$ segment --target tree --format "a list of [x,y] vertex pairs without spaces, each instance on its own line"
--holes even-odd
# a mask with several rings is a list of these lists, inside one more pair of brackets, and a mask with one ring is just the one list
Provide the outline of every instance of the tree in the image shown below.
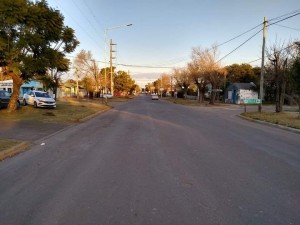
[[20,92],[20,86],[25,82],[33,78],[38,75],[45,76],[48,70],[60,67],[60,62],[56,60],[60,53],[60,59],[65,59],[65,54],[73,51],[79,43],[74,34],[74,30],[63,25],[64,17],[59,11],[49,7],[45,0],[32,2],[28,0],[2,0],[0,4],[0,19],[1,23],[0,32],[0,65],[4,74],[10,76],[13,81],[13,93],[8,106],[8,111],[12,111],[16,110],[17,102]]
[[93,81],[92,88],[90,84],[89,86],[90,91],[94,91],[98,92],[101,84],[101,76],[100,69],[98,65],[93,57],[91,52],[89,51],[81,50],[77,55],[74,61],[74,65],[78,71],[78,73],[82,74],[86,77],[92,78]]
[[267,49],[266,54],[269,60],[269,62],[267,66],[271,72],[273,76],[275,84],[276,95],[275,99],[276,103],[276,112],[282,112],[286,89],[287,84],[288,80],[288,66],[290,54],[289,48],[286,47],[284,43],[281,44],[275,43]]
[[65,58],[63,54],[59,52],[56,52],[52,51],[53,55],[49,55],[49,60],[50,58],[52,63],[49,69],[45,75],[36,76],[36,79],[40,80],[46,88],[52,90],[52,91],[55,96],[55,101],[57,98],[57,90],[60,86],[62,81],[61,78],[65,72],[69,71],[70,61],[69,59]]
[[198,99],[199,103],[203,103],[207,84],[208,84],[208,82],[206,78],[205,73],[202,69],[200,63],[198,59],[198,52],[201,50],[198,48],[193,48],[192,53],[192,62],[188,63],[188,65],[187,67],[191,77],[196,85],[198,90]]
[[123,71],[118,71],[114,78],[114,87],[116,92],[122,93],[127,95],[128,92],[132,93],[135,89],[136,87],[135,82],[130,76],[127,72]]
[[163,89],[161,93],[162,93],[162,94],[167,92],[167,91],[172,89],[171,78],[171,76],[165,73],[164,73],[160,75],[160,78],[153,82],[153,86],[155,86],[155,92],[159,93],[158,92],[162,89],[161,88]]
[[291,76],[292,90],[291,98],[297,103],[299,112],[298,117],[300,120],[300,42],[297,42],[295,43],[296,47],[296,56],[292,65],[292,72]]
[[212,88],[210,100],[210,104],[214,104],[217,92],[217,90],[221,88],[223,86],[227,72],[225,68],[222,68],[219,61],[217,60],[218,56],[218,50],[216,45],[213,45],[211,49],[207,49],[195,48],[193,50],[193,57],[196,62],[198,66],[198,72],[211,84]]
[[249,64],[233,64],[225,67],[228,73],[226,78],[227,82],[232,83],[247,83],[254,82],[257,86],[258,84],[258,77],[254,68]]
[[193,79],[192,81],[189,71],[185,68],[175,68],[173,71],[173,76],[176,81],[178,87],[180,87],[183,91],[185,97],[187,94],[188,87],[193,83]]

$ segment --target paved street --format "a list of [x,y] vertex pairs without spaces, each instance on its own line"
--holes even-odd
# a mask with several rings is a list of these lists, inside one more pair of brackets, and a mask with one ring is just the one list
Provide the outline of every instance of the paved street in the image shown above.
[[86,122],[66,128],[44,139],[40,139],[26,152],[0,163],[0,225],[90,225],[199,225],[275,225],[300,224],[300,135],[276,128],[243,120],[236,116],[244,109],[237,107],[228,108],[214,107],[187,107],[159,100],[153,102],[150,96],[140,96],[129,102],[116,104],[115,108]]

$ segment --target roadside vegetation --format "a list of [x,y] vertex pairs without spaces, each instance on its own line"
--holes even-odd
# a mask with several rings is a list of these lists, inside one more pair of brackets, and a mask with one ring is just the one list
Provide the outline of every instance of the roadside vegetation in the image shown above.
[[298,129],[300,129],[300,119],[297,114],[297,112],[293,113],[294,112],[283,112],[279,113],[273,112],[260,112],[262,113],[256,112],[246,112],[248,113],[243,113],[240,115],[253,119],[267,122],[280,125]]
[[213,106],[221,106],[226,105],[226,104],[219,102],[215,102],[214,105],[212,105],[207,101],[200,102],[196,100],[180,98],[168,97],[164,97],[163,99],[173,103],[176,104],[184,105],[189,106],[208,106],[206,107]]
[[[300,129],[300,119],[299,114],[295,106],[292,110],[284,110],[286,111],[280,113],[272,112],[250,112],[242,113],[241,115],[245,117],[270,123],[276,124],[293,128],[298,129]],[[165,97],[164,100],[166,100],[175,104],[178,104],[187,106],[204,107],[208,107],[213,106],[207,101],[202,102],[204,103],[200,103],[196,100],[193,100],[181,98]],[[220,102],[219,103],[215,103],[214,106],[224,106],[229,105]],[[242,105],[236,105],[236,107],[245,107]]]
[[0,139],[0,152],[7,149],[17,145],[21,143],[21,141],[8,139]]
[[110,108],[110,106],[104,105],[98,100],[88,100],[66,99],[61,100],[57,101],[57,106],[55,109],[43,108],[35,108],[31,106],[23,106],[18,110],[12,113],[5,110],[0,110],[0,120],[5,118],[5,120],[32,120],[40,122],[65,123],[73,123],[77,122],[81,119],[93,114],[104,111]]

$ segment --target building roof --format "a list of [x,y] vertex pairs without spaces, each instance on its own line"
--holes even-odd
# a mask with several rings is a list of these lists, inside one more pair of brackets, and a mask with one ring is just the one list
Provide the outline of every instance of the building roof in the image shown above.
[[254,88],[255,86],[255,84],[251,82],[249,83],[233,83],[232,86],[234,86],[239,89],[244,89],[248,90]]

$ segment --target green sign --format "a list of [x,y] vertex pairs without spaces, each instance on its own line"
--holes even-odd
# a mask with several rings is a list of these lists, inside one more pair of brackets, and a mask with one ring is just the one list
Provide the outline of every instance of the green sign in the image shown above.
[[260,99],[243,99],[242,102],[244,104],[260,104],[261,100],[260,102]]

